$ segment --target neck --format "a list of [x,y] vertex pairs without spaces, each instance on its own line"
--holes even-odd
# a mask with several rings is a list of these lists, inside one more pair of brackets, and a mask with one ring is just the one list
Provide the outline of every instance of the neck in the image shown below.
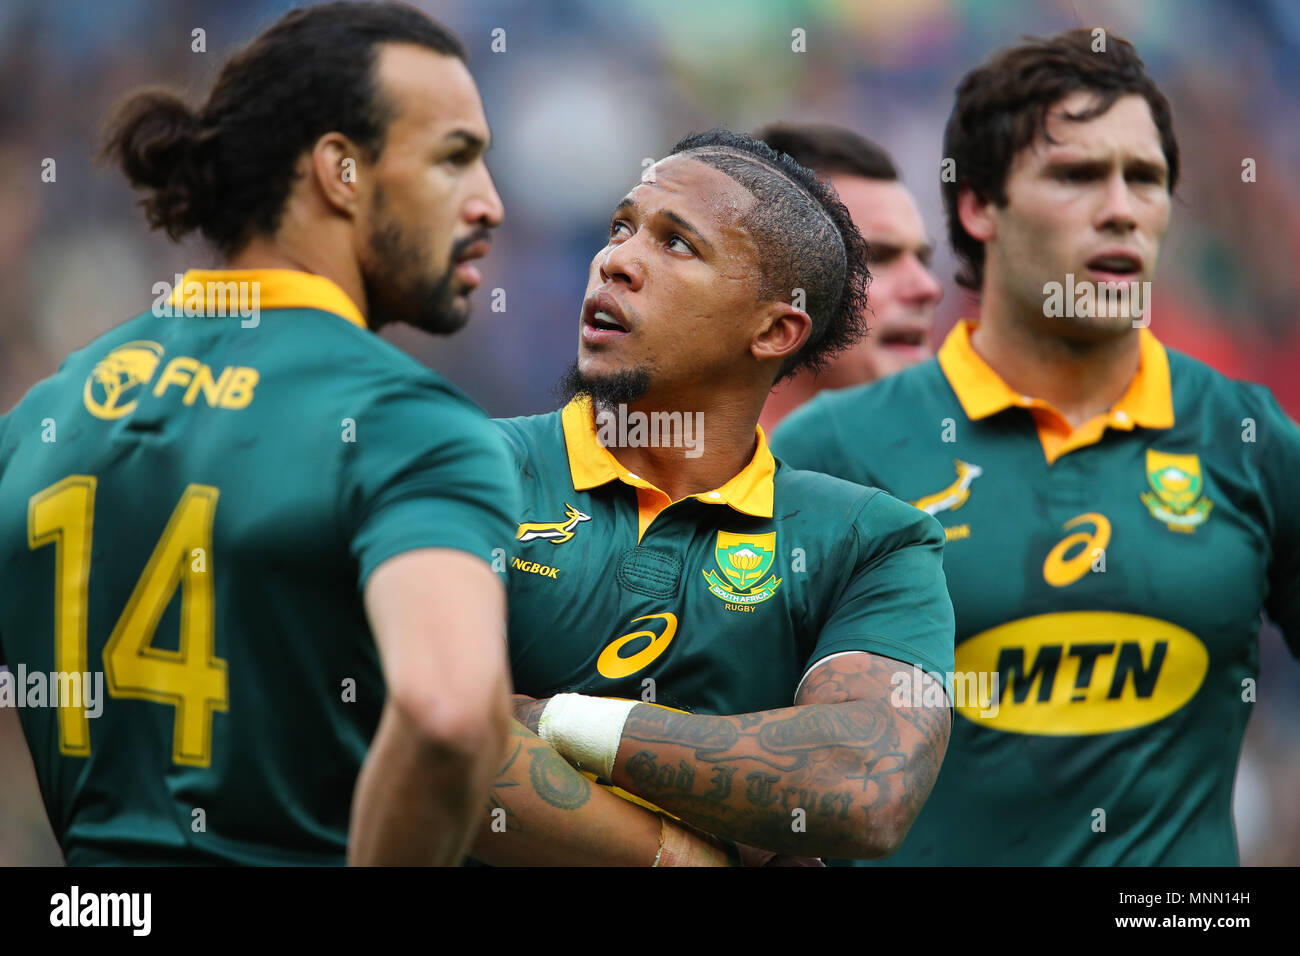
[[1004,305],[986,299],[981,312],[981,320],[971,334],[972,347],[1009,387],[1025,395],[1047,401],[1074,427],[1110,409],[1124,394],[1138,371],[1140,362],[1140,340],[1136,328],[1099,341],[1078,341],[1035,328],[1033,322],[1019,319]]
[[770,433],[784,417],[811,399],[820,391],[828,387],[825,378],[820,380],[809,372],[802,372],[775,387],[767,397],[759,422],[765,431]]
[[[368,320],[368,302],[359,264],[354,257],[331,254],[335,251],[326,243],[313,243],[297,241],[293,230],[283,229],[273,237],[255,237],[227,260],[225,267],[231,269],[286,269],[309,273],[327,278],[339,286],[357,307]],[[341,244],[336,244],[337,249],[346,248]]]
[[[720,400],[714,395],[708,403],[646,398],[627,405],[623,414],[617,406],[610,410],[610,417],[597,420],[598,434],[602,434],[602,420],[612,440],[606,446],[623,467],[661,490],[673,501],[718,488],[740,472],[751,460],[756,449],[756,427],[762,395],[758,400]],[[652,435],[651,424],[655,413],[673,415],[681,420],[680,429],[673,419],[659,418],[658,446],[637,439],[633,431],[639,421],[643,423],[647,440]],[[620,414],[626,415],[627,444],[619,444]],[[689,434],[689,444],[673,438]]]

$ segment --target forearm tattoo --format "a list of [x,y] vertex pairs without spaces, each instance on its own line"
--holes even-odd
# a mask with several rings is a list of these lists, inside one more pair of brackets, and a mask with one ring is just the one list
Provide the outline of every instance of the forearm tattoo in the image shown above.
[[[733,717],[700,716],[651,707],[635,707],[625,726],[615,781],[710,832],[769,849],[810,855],[873,856],[889,850],[914,819],[934,785],[951,730],[948,707],[898,707],[891,702],[891,674],[909,666],[874,654],[865,668],[857,656],[826,661],[807,677],[797,707]],[[791,824],[799,809],[806,819],[802,829]]]

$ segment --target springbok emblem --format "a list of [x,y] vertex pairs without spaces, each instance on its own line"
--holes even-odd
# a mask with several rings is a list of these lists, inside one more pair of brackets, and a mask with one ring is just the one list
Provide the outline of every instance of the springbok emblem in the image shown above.
[[954,459],[957,476],[957,480],[939,492],[922,497],[911,504],[931,515],[944,511],[958,509],[968,500],[970,486],[974,479],[984,473],[980,466]]
[[555,545],[563,544],[572,538],[579,523],[591,520],[591,516],[583,513],[566,502],[565,507],[566,518],[562,521],[526,523],[520,524],[517,529],[516,539],[521,542],[525,542],[537,539],[548,539]]

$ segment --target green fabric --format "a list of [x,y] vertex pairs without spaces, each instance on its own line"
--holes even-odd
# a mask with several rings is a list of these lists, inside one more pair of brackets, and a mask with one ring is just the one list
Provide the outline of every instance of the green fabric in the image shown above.
[[[0,606],[0,653],[11,667],[48,672],[55,667],[55,546],[28,547],[30,498],[72,474],[96,478],[87,619],[88,670],[105,671],[105,646],[187,486],[216,488],[209,553],[201,555],[213,596],[214,654],[226,664],[227,701],[211,713],[206,767],[174,761],[177,705],[114,694],[89,724],[90,755],[62,755],[55,709],[20,710],[51,822],[69,863],[343,863],[353,787],[380,713],[385,685],[360,598],[367,576],[387,558],[417,547],[452,547],[493,562],[511,542],[518,490],[503,441],[477,408],[450,385],[374,335],[327,311],[264,310],[258,328],[244,328],[237,319],[139,316],[70,356],[55,376],[35,386],[7,418],[0,447],[0,568],[7,594]],[[227,367],[256,369],[252,394],[164,385],[170,361],[190,355],[210,368],[215,383]],[[153,649],[178,651],[184,584],[174,588],[151,639]],[[133,385],[100,361],[112,350],[132,341],[138,375]],[[180,578],[191,568],[192,538],[168,558]],[[155,368],[139,371],[139,356],[161,351]],[[113,401],[100,378],[127,386]],[[131,407],[118,419],[94,417],[91,406],[113,413]],[[41,440],[48,420],[57,426],[55,441]]]
[[[1265,610],[1282,629],[1292,651],[1300,652],[1300,508],[1288,479],[1300,473],[1300,432],[1263,387],[1228,380],[1203,364],[1169,350],[1175,424],[1171,429],[1108,430],[1099,442],[1067,453],[1048,467],[1030,412],[1017,406],[976,421],[968,420],[936,359],[869,386],[822,394],[784,421],[773,438],[773,451],[793,465],[880,487],[910,502],[936,494],[958,481],[958,461],[980,468],[964,501],[935,515],[946,528],[945,571],[956,614],[957,670],[1001,675],[998,714],[979,717],[977,700],[961,707],[936,788],[892,864],[1232,865],[1238,861],[1231,811],[1234,772],[1251,706],[1242,696],[1257,674],[1259,616]],[[1197,456],[1200,475],[1181,502],[1189,530],[1174,530],[1152,512],[1168,508],[1148,474],[1148,452]],[[1072,534],[1079,537],[1060,551],[1057,584],[1048,582],[1048,555]],[[1095,554],[1101,526],[1094,518],[1065,523],[1091,513],[1109,525],[1109,541]]]
[[[688,498],[668,506],[653,519],[639,544],[636,490],[616,480],[587,491],[574,491],[559,413],[498,421],[513,449],[523,480],[524,503],[519,522],[561,522],[569,505],[591,518],[575,524],[573,537],[560,545],[544,538],[515,543],[510,574],[510,647],[515,687],[522,693],[541,698],[567,691],[642,700],[703,714],[740,714],[790,706],[801,678],[811,666],[834,652],[861,651],[884,655],[944,676],[952,669],[952,613],[941,570],[942,536],[934,520],[879,491],[776,464],[773,519],[749,516],[727,506]],[[748,550],[763,559],[740,588],[718,562],[742,547],[717,548],[719,532],[755,538]],[[619,637],[646,631],[609,654],[634,661],[613,678],[600,673],[601,654]],[[717,580],[742,597],[772,593],[752,603],[729,599]],[[653,653],[672,624],[667,616],[677,622],[661,653]],[[635,665],[642,653],[654,659]]]

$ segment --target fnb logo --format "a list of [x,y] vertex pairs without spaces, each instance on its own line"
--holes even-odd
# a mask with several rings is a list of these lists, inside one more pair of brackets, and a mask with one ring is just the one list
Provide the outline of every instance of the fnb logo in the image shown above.
[[1008,732],[1044,735],[1088,735],[1129,729],[1162,720],[1185,705],[1198,692],[1208,670],[1208,653],[1196,635],[1169,622],[1144,616],[1110,612],[1069,612],[1031,617],[1002,625],[964,641],[956,647],[957,670],[997,672],[1003,695],[996,715],[979,717],[980,708],[958,705],[958,712],[986,728]]
[[115,420],[133,412],[144,389],[152,384],[151,393],[160,397],[170,388],[181,389],[181,402],[189,407],[201,396],[209,407],[240,409],[250,405],[260,373],[252,367],[228,366],[216,375],[211,367],[189,356],[177,356],[170,359],[154,383],[154,376],[163,358],[163,347],[155,342],[142,340],[124,344],[110,351],[95,365],[83,388],[83,403],[87,410],[98,419]]
[[200,394],[208,406],[230,409],[242,409],[252,401],[254,389],[260,378],[258,371],[252,367],[230,366],[223,368],[219,375],[215,375],[212,368],[190,356],[177,356],[168,363],[151,392],[160,397],[170,386],[183,388],[182,404],[193,405]]

